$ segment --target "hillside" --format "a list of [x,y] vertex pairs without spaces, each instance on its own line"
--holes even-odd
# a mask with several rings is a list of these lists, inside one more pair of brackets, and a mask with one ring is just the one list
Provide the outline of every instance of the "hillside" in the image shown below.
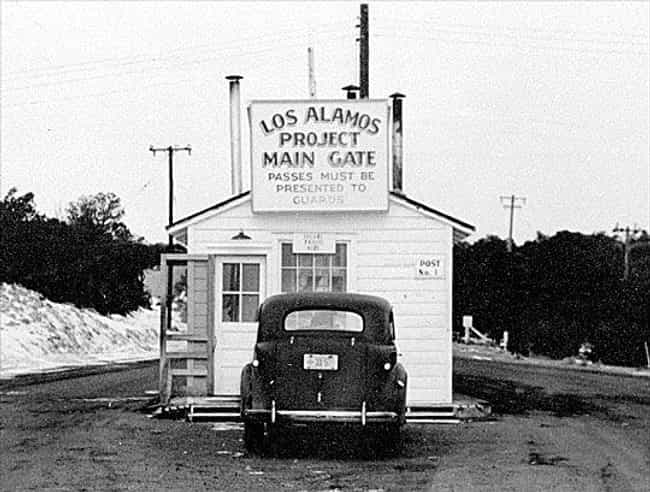
[[158,358],[159,311],[142,309],[126,316],[102,316],[93,310],[77,308],[71,305],[52,302],[38,293],[16,285],[0,284],[0,379],[15,375],[92,364]]

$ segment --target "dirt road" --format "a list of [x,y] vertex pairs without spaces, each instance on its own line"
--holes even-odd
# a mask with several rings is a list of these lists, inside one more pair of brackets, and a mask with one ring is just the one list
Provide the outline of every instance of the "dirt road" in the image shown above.
[[347,435],[294,435],[286,452],[274,459],[245,455],[240,432],[237,426],[150,419],[141,409],[147,404],[145,391],[156,388],[156,365],[142,366],[131,370],[23,386],[0,386],[0,490],[453,490],[650,490],[650,379],[622,377],[472,360],[455,360],[455,387],[462,393],[490,400],[496,412],[492,420],[440,426],[406,426],[403,454],[393,458],[365,459]]

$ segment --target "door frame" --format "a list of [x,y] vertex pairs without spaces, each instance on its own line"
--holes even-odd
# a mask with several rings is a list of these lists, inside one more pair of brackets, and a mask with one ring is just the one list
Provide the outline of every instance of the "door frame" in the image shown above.
[[[268,279],[268,252],[236,252],[229,251],[222,254],[210,254],[208,260],[208,296],[211,307],[208,313],[208,394],[213,395],[217,394],[218,383],[221,375],[216,372],[216,367],[218,343],[217,336],[220,331],[222,308],[222,299],[221,271],[220,264],[231,262],[247,263],[260,263],[260,278],[259,303],[261,304],[266,297],[269,290]],[[253,350],[252,344],[249,350]]]

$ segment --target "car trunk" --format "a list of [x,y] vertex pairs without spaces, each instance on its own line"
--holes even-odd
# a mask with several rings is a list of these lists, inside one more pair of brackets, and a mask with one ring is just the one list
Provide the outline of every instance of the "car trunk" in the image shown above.
[[275,348],[276,367],[273,391],[277,409],[303,410],[334,409],[347,410],[360,409],[365,396],[366,360],[367,349],[366,344],[351,337],[334,336],[330,333],[324,332],[316,336],[296,336],[278,342]]

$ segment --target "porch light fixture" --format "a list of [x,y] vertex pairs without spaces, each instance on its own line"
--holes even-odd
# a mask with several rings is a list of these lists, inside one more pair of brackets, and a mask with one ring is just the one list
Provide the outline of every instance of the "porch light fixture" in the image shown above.
[[251,237],[245,234],[243,230],[239,230],[241,231],[236,235],[231,238],[233,240],[248,240],[252,239]]

